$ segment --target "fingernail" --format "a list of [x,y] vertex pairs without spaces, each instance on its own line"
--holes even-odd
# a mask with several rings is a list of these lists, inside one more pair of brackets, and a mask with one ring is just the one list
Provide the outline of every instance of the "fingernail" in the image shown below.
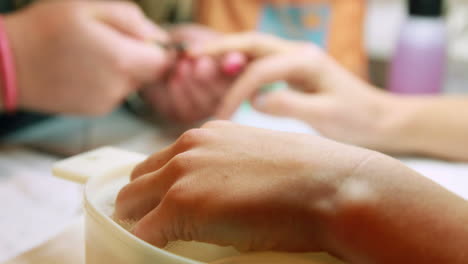
[[231,53],[225,56],[223,60],[223,70],[225,74],[229,76],[234,77],[241,73],[244,68],[246,64],[246,60],[244,55],[240,53],[234,52],[236,53]]
[[232,77],[236,76],[242,71],[243,67],[243,65],[236,63],[231,63],[224,65],[223,70],[225,74]]

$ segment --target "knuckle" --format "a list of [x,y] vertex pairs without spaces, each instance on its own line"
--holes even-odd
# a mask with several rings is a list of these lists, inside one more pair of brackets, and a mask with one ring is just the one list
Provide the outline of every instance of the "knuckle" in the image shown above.
[[135,167],[131,173],[130,177],[131,181],[132,181],[141,176],[145,170],[145,166],[146,167],[144,163],[142,163],[135,166]]
[[213,129],[227,127],[232,125],[232,123],[228,121],[222,120],[217,120],[213,121],[209,121],[205,123],[202,127],[202,128],[207,129]]
[[208,132],[204,129],[192,129],[182,134],[177,143],[177,144],[182,146],[185,148],[192,148],[197,146],[201,144],[205,141],[208,136]]
[[171,187],[166,194],[164,198],[165,202],[169,202],[169,204],[174,204],[178,206],[180,210],[180,208],[190,208],[194,200],[192,196],[191,187],[186,184],[182,182],[178,182]]
[[170,162],[169,160],[168,166],[173,173],[180,174],[176,177],[180,177],[179,178],[183,175],[189,170],[192,165],[192,160],[193,160],[190,154],[184,153],[183,153],[176,155]]
[[283,93],[277,92],[278,93],[271,94],[269,98],[270,104],[274,105],[275,106],[279,109],[282,109],[287,108],[290,106],[289,101],[287,101],[283,95]]

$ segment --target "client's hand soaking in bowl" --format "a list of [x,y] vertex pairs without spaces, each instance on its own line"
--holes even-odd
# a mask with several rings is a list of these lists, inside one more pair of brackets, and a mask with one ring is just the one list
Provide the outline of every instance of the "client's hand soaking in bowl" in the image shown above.
[[[164,249],[157,248],[134,236],[130,231],[133,225],[132,221],[114,221],[113,217],[116,196],[123,186],[127,184],[132,170],[136,165],[146,159],[145,155],[125,151],[113,148],[106,147],[65,160],[56,164],[53,169],[54,175],[80,183],[86,183],[84,198],[85,216],[86,222],[85,226],[86,248],[86,264],[100,264],[104,263],[121,264],[151,264],[155,263],[162,264],[197,264],[213,262],[223,263],[222,259],[241,255],[233,247],[222,247],[204,243],[179,241],[171,243]],[[283,263],[288,264],[301,263],[315,264],[340,263],[323,254],[257,253],[239,257],[246,263],[264,263]]]

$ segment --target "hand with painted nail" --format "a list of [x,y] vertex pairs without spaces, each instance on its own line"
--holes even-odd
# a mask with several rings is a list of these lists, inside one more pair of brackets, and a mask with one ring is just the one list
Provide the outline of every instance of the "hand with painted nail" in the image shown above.
[[[217,116],[223,119],[228,119],[244,99],[251,99],[255,108],[269,114],[299,119],[305,121],[323,135],[336,140],[396,155],[419,155],[459,161],[468,161],[468,151],[463,142],[467,142],[468,124],[459,120],[459,116],[468,115],[468,97],[459,95],[441,96],[405,96],[392,94],[373,86],[349,72],[321,50],[313,44],[287,41],[275,37],[252,33],[227,36],[209,43],[192,55],[197,56],[211,56],[218,57],[229,52],[242,52],[251,59],[248,65],[233,85],[219,107]],[[267,93],[257,92],[263,86],[277,81],[286,81],[292,89]]]
[[147,83],[151,83],[163,77],[170,63],[165,51],[150,43],[156,41],[168,41],[168,35],[147,19],[139,8],[130,2],[114,1],[47,1],[34,4],[28,8],[8,16],[5,22],[13,51],[17,68],[20,107],[24,109],[50,113],[57,113],[87,115],[101,115],[107,113],[120,104],[128,95]]
[[[310,43],[296,42],[289,41],[267,35],[255,33],[244,33],[246,34],[231,35],[209,43],[194,53],[195,56],[211,56],[218,57],[230,52],[240,52],[246,54],[251,60],[244,71],[235,82],[218,109],[217,117],[228,120],[243,100],[251,99],[255,108],[266,113],[287,117],[297,118],[308,123],[324,135],[333,139],[381,150],[385,142],[379,137],[383,135],[380,131],[380,124],[387,121],[387,113],[392,111],[389,102],[393,97],[379,90],[355,76],[342,67],[319,48]],[[292,89],[260,94],[259,90],[264,86],[277,81],[286,81]]]
[[[236,52],[229,52],[217,60],[208,56],[202,56],[198,58],[191,58],[187,56],[182,56],[174,65],[173,69],[166,82],[161,83],[149,87],[143,91],[143,96],[162,117],[185,124],[191,124],[195,122],[201,121],[213,115],[219,104],[223,96],[226,94],[234,79],[242,70],[246,62],[246,57],[240,53]],[[202,26],[190,25],[176,26],[170,30],[172,41],[177,42],[187,43],[187,48],[193,48],[202,45],[220,37],[220,34]]]

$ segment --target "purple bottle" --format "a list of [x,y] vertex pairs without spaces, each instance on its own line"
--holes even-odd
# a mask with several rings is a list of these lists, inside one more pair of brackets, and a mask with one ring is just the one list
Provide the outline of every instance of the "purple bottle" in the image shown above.
[[409,9],[410,15],[406,22],[401,29],[400,38],[391,64],[389,78],[388,89],[392,92],[403,94],[436,94],[442,92],[445,81],[445,72],[447,56],[447,34],[446,25],[442,14],[443,4],[443,0],[409,0]]

